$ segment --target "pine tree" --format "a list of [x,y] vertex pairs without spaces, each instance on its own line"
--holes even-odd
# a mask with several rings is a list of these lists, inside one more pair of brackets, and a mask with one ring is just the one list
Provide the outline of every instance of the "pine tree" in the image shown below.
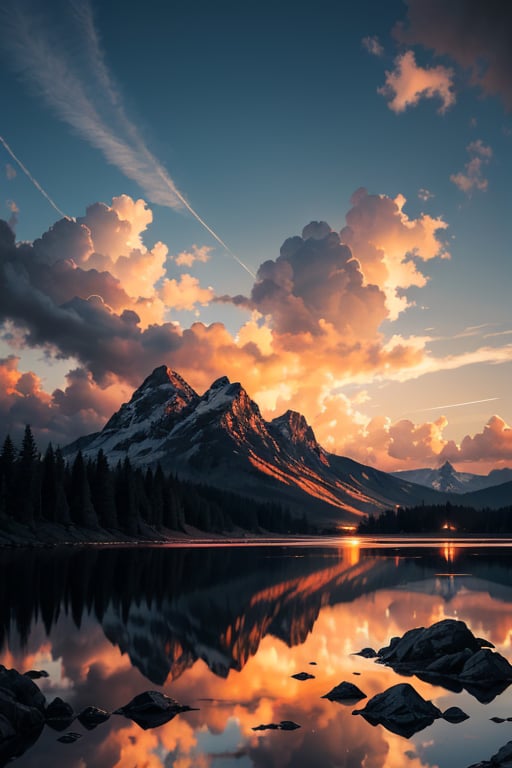
[[65,462],[60,447],[55,450],[55,464],[56,486],[56,495],[55,518],[58,523],[65,524],[70,524],[70,512],[66,492],[66,479],[67,471]]
[[0,455],[0,513],[11,517],[14,513],[15,489],[16,450],[9,434],[6,436]]
[[118,519],[121,527],[130,535],[135,536],[138,532],[138,517],[136,492],[133,469],[127,456],[122,464],[119,464],[116,473],[116,503],[118,514]]
[[70,495],[70,509],[72,521],[79,525],[93,528],[98,526],[98,519],[92,503],[89,483],[86,468],[81,451],[79,451],[72,466],[71,474]]
[[32,524],[36,518],[40,518],[40,489],[39,466],[39,454],[30,426],[26,425],[17,465],[17,482],[18,494],[17,503],[20,521],[27,524]]
[[95,508],[101,525],[109,529],[116,528],[118,523],[116,507],[115,494],[114,476],[109,467],[107,459],[102,449],[100,449],[97,455],[96,460],[93,466],[91,487],[92,501]]
[[41,490],[41,510],[43,518],[51,522],[56,522],[57,484],[55,460],[55,456],[51,442],[50,442],[45,453],[42,465]]

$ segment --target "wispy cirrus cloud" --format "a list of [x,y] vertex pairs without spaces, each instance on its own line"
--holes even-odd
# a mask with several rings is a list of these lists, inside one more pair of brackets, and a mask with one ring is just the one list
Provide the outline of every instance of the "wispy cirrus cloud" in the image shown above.
[[196,211],[178,188],[165,168],[149,149],[134,122],[128,117],[119,88],[109,70],[98,37],[90,4],[85,0],[72,0],[66,5],[43,4],[34,0],[5,0],[0,9],[0,35],[11,65],[63,122],[67,123],[75,133],[102,152],[107,161],[116,167],[128,178],[136,182],[152,202],[174,209],[186,209],[209,233],[249,274],[253,273]]
[[366,51],[372,55],[380,57],[384,54],[384,49],[377,36],[365,36],[361,42],[363,47]]

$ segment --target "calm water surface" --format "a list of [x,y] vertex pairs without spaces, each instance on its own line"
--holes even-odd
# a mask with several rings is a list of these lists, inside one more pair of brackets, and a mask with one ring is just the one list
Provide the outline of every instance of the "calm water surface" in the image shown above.
[[[84,736],[71,746],[56,742],[60,734],[47,727],[34,745],[13,764],[21,768],[172,768],[376,768],[465,767],[480,759],[488,758],[512,737],[512,723],[495,724],[489,718],[512,716],[512,686],[486,705],[464,692],[456,694],[413,678],[403,678],[384,666],[351,654],[367,645],[377,649],[408,629],[451,617],[464,620],[476,635],[487,638],[512,662],[512,546],[432,542],[420,547],[406,542],[352,542],[328,545],[104,549],[6,551],[0,552],[1,664],[21,670],[45,669],[50,677],[37,681],[49,701],[59,695],[78,712],[90,704],[112,711],[143,691],[159,690],[199,710],[181,714],[165,725],[146,731],[124,717],[113,715],[108,722],[88,732],[76,720],[69,729]],[[320,697],[343,680],[356,683],[369,697],[407,679],[421,695],[443,709],[458,704],[471,718],[458,726],[438,721],[408,740],[351,714],[354,707],[332,702]],[[302,726],[296,731],[253,731],[253,726],[290,719]],[[290,676],[305,670],[315,678],[299,682]]]

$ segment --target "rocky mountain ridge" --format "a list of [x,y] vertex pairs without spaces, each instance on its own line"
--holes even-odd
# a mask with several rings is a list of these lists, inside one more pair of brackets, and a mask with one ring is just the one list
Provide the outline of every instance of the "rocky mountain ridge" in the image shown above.
[[376,513],[399,506],[412,507],[423,504],[441,504],[453,499],[453,488],[447,485],[446,492],[414,483],[402,475],[397,477],[326,451],[319,443],[303,415],[290,410],[270,421],[264,420],[258,407],[238,381],[233,383],[226,377],[218,378],[200,397],[179,374],[162,365],[150,374],[132,396],[109,420],[100,432],[81,438],[64,450],[69,459],[81,449],[85,457],[93,457],[102,449],[112,465],[127,458],[134,466],[154,467],[159,463],[165,471],[199,484],[206,484],[262,501],[272,501],[284,505],[294,514],[305,514],[314,524],[341,527],[354,524],[366,513]]

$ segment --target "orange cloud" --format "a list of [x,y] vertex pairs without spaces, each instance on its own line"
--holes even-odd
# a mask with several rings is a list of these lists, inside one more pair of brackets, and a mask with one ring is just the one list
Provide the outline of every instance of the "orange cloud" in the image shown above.
[[[269,419],[290,408],[303,412],[325,448],[386,469],[405,468],[414,463],[432,464],[450,448],[443,437],[444,423],[416,424],[404,421],[393,424],[385,417],[369,418],[363,399],[342,394],[349,384],[365,389],[371,381],[404,381],[435,370],[451,369],[484,361],[501,362],[511,359],[512,347],[490,347],[438,358],[429,350],[430,337],[385,336],[381,329],[409,305],[406,290],[426,284],[422,263],[449,256],[441,237],[447,226],[443,219],[421,214],[415,218],[406,214],[404,196],[371,195],[361,188],[353,195],[345,226],[339,235],[324,221],[310,222],[301,234],[286,240],[277,259],[263,261],[249,296],[214,297],[251,313],[234,334],[221,323],[195,323],[185,329],[168,317],[180,311],[192,311],[214,299],[213,288],[203,288],[197,278],[185,272],[174,278],[168,272],[179,259],[167,260],[167,247],[159,242],[147,249],[141,239],[153,217],[145,202],[121,195],[108,206],[95,203],[78,221],[62,220],[32,244],[15,245],[13,232],[0,229],[0,313],[10,325],[9,338],[20,347],[31,346],[78,361],[78,367],[69,374],[66,386],[49,395],[35,375],[19,372],[17,359],[2,362],[0,372],[5,382],[0,403],[5,422],[14,433],[29,422],[40,435],[62,444],[81,434],[98,430],[152,369],[163,362],[177,370],[201,393],[221,374],[241,382]],[[180,266],[205,260],[209,251],[195,246],[180,259]],[[483,158],[488,149],[476,143],[475,148]]]
[[176,255],[174,258],[175,263],[179,266],[186,266],[190,268],[195,262],[201,263],[205,263],[209,261],[212,248],[208,246],[203,246],[199,247],[194,244],[189,251],[183,251]]
[[386,78],[385,85],[378,89],[378,92],[387,98],[389,108],[396,113],[404,112],[408,107],[417,105],[422,98],[439,98],[442,102],[439,112],[443,113],[455,103],[455,95],[453,91],[453,70],[440,65],[430,68],[423,68],[417,65],[413,51],[409,50],[395,59],[395,70],[386,72]]
[[177,311],[184,310],[191,310],[195,308],[197,304],[206,305],[212,300],[214,294],[212,288],[202,288],[197,278],[187,273],[180,275],[179,280],[173,279],[165,279],[159,292],[159,296],[166,306]]
[[439,235],[448,227],[444,219],[422,214],[413,220],[403,211],[407,199],[399,194],[394,200],[384,195],[371,195],[362,187],[351,198],[352,207],[346,215],[346,225],[340,233],[342,242],[346,243],[359,263],[366,283],[376,283],[385,292],[389,318],[393,320],[410,305],[403,291],[413,286],[423,287],[427,280],[420,270],[419,262],[432,260],[437,257],[449,259],[449,254]]
[[473,436],[466,435],[458,447],[452,442],[444,448],[443,455],[454,461],[478,461],[482,460],[501,463],[512,461],[512,428],[499,415],[493,415],[481,431]]
[[485,165],[489,163],[493,153],[491,148],[480,140],[476,140],[468,145],[467,150],[471,158],[465,166],[464,172],[459,172],[450,176],[450,180],[462,191],[469,195],[474,190],[486,191],[488,186],[488,181],[483,175],[483,169]]

